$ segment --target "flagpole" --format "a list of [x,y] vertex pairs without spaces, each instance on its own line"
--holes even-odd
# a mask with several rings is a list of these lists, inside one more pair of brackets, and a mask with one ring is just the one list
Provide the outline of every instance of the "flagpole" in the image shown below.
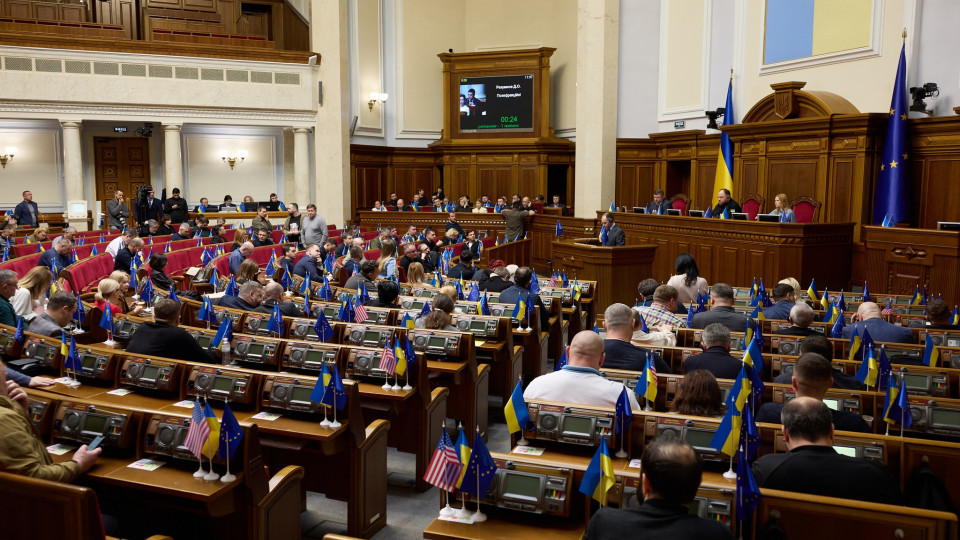
[[406,358],[406,350],[405,352],[405,360],[406,364],[405,367],[405,385],[401,388],[406,391],[412,390],[413,388],[409,383],[409,378],[411,366],[411,362],[410,359]]
[[[220,476],[214,471],[213,462],[213,458],[211,457],[209,458],[210,464],[210,471],[203,478],[204,480],[209,481],[214,481],[218,480]],[[202,457],[203,453],[201,448],[201,464],[202,462]],[[204,421],[207,422],[206,418],[205,416]],[[208,433],[208,441],[210,436]]]
[[[618,416],[618,420],[620,428],[620,449],[614,454],[618,458],[625,458],[629,456],[625,451],[624,447],[624,443],[626,438],[626,429],[623,422],[624,415],[622,410]],[[629,400],[627,400],[626,407],[629,407]]]
[[334,396],[332,408],[333,410],[333,420],[330,424],[329,427],[333,429],[339,428],[342,424],[337,420],[336,393],[337,395],[336,386],[336,381],[331,380],[334,386],[333,391]]
[[730,466],[729,470],[723,473],[723,477],[727,479],[736,480],[737,476],[736,472],[734,471],[733,462],[734,457],[735,456],[731,455],[729,460]]
[[[235,475],[231,474],[230,469],[230,445],[229,434],[228,432],[225,446],[226,460],[226,474],[220,478],[221,482],[231,482],[237,479]],[[227,398],[225,401],[225,409],[229,401]],[[222,434],[223,430],[223,422],[220,427]]]
[[[477,509],[473,516],[473,523],[484,522],[487,520],[487,516],[481,511],[480,504],[480,499],[481,501],[479,486],[480,488],[480,468],[479,457],[477,460],[476,483],[477,487],[476,494]],[[476,428],[476,434],[479,438],[479,425]],[[471,455],[471,461],[473,456]]]
[[[390,373],[385,370],[384,369],[385,377],[385,383],[380,387],[384,390],[389,390],[393,387],[389,384],[389,377]],[[383,354],[383,352],[380,353]]]

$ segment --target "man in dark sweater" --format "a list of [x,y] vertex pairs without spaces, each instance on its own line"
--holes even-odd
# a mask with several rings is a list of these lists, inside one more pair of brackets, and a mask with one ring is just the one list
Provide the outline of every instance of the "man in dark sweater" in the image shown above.
[[121,271],[129,274],[131,271],[131,263],[136,253],[140,251],[144,244],[143,240],[138,237],[136,238],[132,238],[127,245],[119,249],[114,260],[114,271]]
[[637,508],[618,509],[602,506],[590,520],[583,536],[583,540],[620,540],[626,538],[646,538],[716,540],[733,540],[730,532],[720,523],[690,515],[689,508],[697,493],[702,478],[703,460],[691,446],[675,436],[662,434],[645,446],[641,461],[641,485],[643,504]]
[[178,328],[180,304],[173,300],[167,299],[162,299],[157,301],[154,307],[154,322],[148,322],[141,325],[134,333],[126,349],[126,353],[208,363],[217,363],[217,360],[183,329]]
[[714,323],[707,326],[702,333],[701,346],[704,352],[690,357],[683,363],[683,370],[685,374],[697,369],[705,369],[713,374],[717,379],[733,379],[737,377],[742,366],[742,360],[736,358],[729,354],[731,343],[730,330],[721,323]]
[[699,313],[694,316],[689,327],[697,329],[704,328],[713,323],[723,323],[730,331],[741,332],[745,331],[748,319],[747,315],[735,311],[733,307],[734,303],[734,295],[732,287],[725,283],[716,283],[711,287],[710,296],[712,307],[709,311]]
[[222,296],[217,302],[218,306],[248,311],[254,311],[262,303],[263,295],[263,288],[256,280],[251,280],[246,282],[241,286],[237,297],[226,295]]
[[[827,337],[818,333],[807,337],[800,341],[799,350],[800,355],[808,353],[816,353],[828,359],[832,358],[833,354],[834,345]],[[833,383],[831,388],[855,390],[865,390],[867,386],[854,377],[835,367],[831,364]],[[792,380],[793,374],[792,373],[782,373],[774,378],[773,382],[780,384],[792,384]]]
[[269,282],[263,289],[263,302],[254,310],[255,312],[272,314],[274,307],[278,307],[281,314],[286,317],[305,317],[300,303],[292,302],[289,298],[285,297],[283,288],[278,282]]
[[823,402],[811,397],[798,397],[785,405],[782,413],[784,440],[789,451],[785,453],[768,454],[759,458],[752,467],[759,487],[885,504],[902,505],[904,500],[896,481],[883,465],[872,460],[841,455],[833,448],[834,434],[833,417],[829,408]]
[[619,369],[637,371],[642,371],[647,362],[648,355],[653,355],[656,369],[658,373],[670,373],[669,365],[658,354],[641,347],[631,344],[632,333],[636,330],[632,309],[623,303],[616,303],[609,306],[604,312],[604,325],[606,332],[604,343],[605,358],[602,367],[609,369]]
[[[791,383],[797,397],[809,397],[822,401],[827,391],[833,383],[832,366],[829,360],[817,353],[804,353],[797,361],[792,374]],[[858,414],[850,411],[838,410],[831,410],[833,426],[838,430],[868,433],[872,432],[870,425]],[[764,403],[756,413],[756,422],[779,423],[784,406],[782,403]]]

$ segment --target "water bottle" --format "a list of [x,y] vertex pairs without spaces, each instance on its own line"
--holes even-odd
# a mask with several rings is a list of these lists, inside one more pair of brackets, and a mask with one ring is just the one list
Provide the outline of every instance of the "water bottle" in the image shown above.
[[222,344],[221,350],[222,354],[222,365],[231,365],[232,361],[231,360],[231,349],[229,340],[224,340]]

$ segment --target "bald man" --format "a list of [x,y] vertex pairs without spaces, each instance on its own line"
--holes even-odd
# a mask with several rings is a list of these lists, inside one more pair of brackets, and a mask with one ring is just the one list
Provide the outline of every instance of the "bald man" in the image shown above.
[[862,338],[865,328],[875,342],[900,343],[916,343],[913,337],[912,331],[908,328],[883,321],[880,308],[875,302],[862,302],[856,314],[851,317],[851,324],[845,327],[842,334],[844,339],[850,339],[855,328]]
[[[539,376],[531,381],[524,393],[524,400],[540,400],[564,402],[592,406],[615,407],[618,399],[624,388],[624,384],[605,379],[599,371],[605,357],[603,341],[598,334],[590,330],[586,330],[577,334],[566,348],[568,364],[558,371]],[[632,409],[637,410],[641,409],[634,393],[628,390],[628,395]]]
[[230,273],[235,275],[243,261],[253,253],[254,249],[253,243],[248,241],[243,243],[236,251],[232,252],[228,260]]
[[288,317],[303,317],[304,313],[299,304],[291,301],[284,293],[284,288],[277,282],[272,281],[267,283],[263,290],[263,298],[262,302],[254,311],[262,313],[272,313],[275,306],[279,307],[279,310],[282,315]]

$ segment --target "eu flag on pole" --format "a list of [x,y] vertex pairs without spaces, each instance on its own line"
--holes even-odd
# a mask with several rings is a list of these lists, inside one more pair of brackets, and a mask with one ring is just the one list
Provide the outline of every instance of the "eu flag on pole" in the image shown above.
[[240,441],[242,440],[244,434],[241,426],[232,411],[228,403],[226,403],[222,414],[219,446],[217,457],[223,459],[232,456],[236,456]]
[[106,303],[101,319],[99,323],[99,326],[108,332],[113,333],[115,332],[113,318],[110,305],[109,303]]
[[[733,186],[732,178],[733,174],[733,145],[729,135],[725,132],[721,132],[721,137],[713,193],[717,193],[721,189],[732,190]],[[731,69],[731,76],[727,92],[723,124],[725,126],[734,124],[734,113],[732,101],[732,78],[733,74]]]
[[885,219],[892,224],[911,221],[911,184],[909,174],[907,143],[908,100],[907,96],[905,48],[905,43],[901,49],[889,114],[873,208],[873,225],[881,224]]

